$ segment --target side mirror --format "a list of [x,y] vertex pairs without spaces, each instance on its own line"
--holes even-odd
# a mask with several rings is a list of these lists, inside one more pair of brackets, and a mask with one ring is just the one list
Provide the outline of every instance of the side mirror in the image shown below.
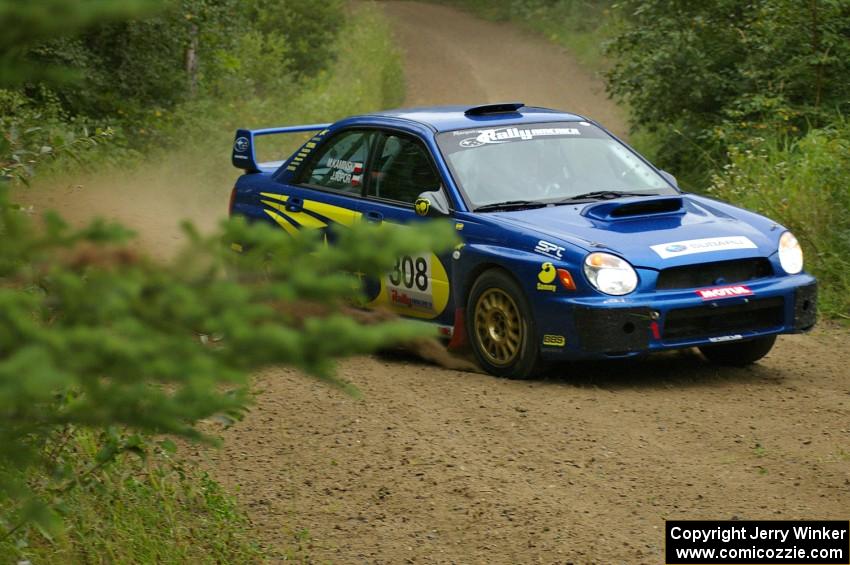
[[675,187],[678,188],[678,185],[677,180],[675,176],[668,172],[663,170],[659,170],[660,174],[670,183]]
[[449,215],[450,211],[449,204],[444,192],[441,190],[422,192],[416,200],[414,206],[417,215],[424,217],[436,217]]

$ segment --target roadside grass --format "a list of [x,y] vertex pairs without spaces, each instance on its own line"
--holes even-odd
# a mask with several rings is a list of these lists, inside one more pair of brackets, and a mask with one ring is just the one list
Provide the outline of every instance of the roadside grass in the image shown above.
[[850,176],[850,122],[843,119],[833,127],[811,131],[801,139],[756,139],[748,149],[733,149],[730,154],[730,163],[715,174],[708,194],[766,215],[792,230],[804,248],[807,269],[819,279],[820,287],[819,310],[823,315],[850,321],[850,191],[847,187],[847,180]]
[[[126,452],[108,466],[86,475],[85,481],[63,493],[50,493],[51,477],[34,475],[28,477],[30,483],[44,486],[44,496],[56,496],[58,509],[64,518],[64,529],[56,536],[34,528],[20,531],[0,541],[0,562],[9,563],[24,560],[34,563],[94,563],[101,562],[124,563],[249,563],[264,559],[267,555],[252,538],[250,523],[229,494],[206,473],[181,462],[168,452],[159,448],[150,451],[146,458]],[[101,445],[92,431],[77,431],[65,449],[69,465],[75,465],[74,461],[90,461]]]
[[[326,71],[301,83],[298,88],[242,100],[199,100],[185,104],[172,113],[153,117],[145,126],[158,141],[142,153],[111,146],[108,140],[77,154],[54,158],[24,190],[65,190],[69,182],[101,182],[111,191],[122,191],[135,198],[140,179],[154,179],[145,189],[163,188],[215,201],[207,209],[224,211],[232,181],[239,174],[229,162],[235,128],[332,121],[349,114],[367,112],[400,104],[405,94],[400,54],[392,42],[389,24],[375,5],[359,4],[347,15],[358,23],[339,37],[335,60]],[[5,534],[16,525],[7,519],[9,508],[0,508],[0,564],[24,559],[36,563],[118,562],[123,563],[254,563],[272,559],[285,560],[304,553],[310,537],[306,532],[274,549],[261,548],[254,540],[250,524],[236,501],[213,478],[176,455],[160,451],[146,460],[123,454],[117,462],[91,475],[91,480],[62,494],[59,508],[65,519],[65,531],[51,536],[32,527]],[[81,456],[68,461],[89,461],[97,446],[93,432],[78,432],[72,445]],[[33,476],[26,479],[48,499],[58,496],[51,485],[55,477]],[[264,149],[279,159],[306,138],[297,136],[283,136],[282,145]]]

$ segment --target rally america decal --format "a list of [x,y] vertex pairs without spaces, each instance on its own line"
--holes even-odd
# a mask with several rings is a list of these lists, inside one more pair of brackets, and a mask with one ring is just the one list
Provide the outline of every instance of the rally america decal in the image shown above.
[[717,251],[722,251],[746,249],[757,249],[757,245],[748,238],[744,236],[728,236],[730,237],[707,238],[665,243],[651,246],[651,249],[663,259],[668,259],[686,255]]
[[530,129],[510,127],[484,130],[480,130],[477,136],[465,138],[459,142],[460,146],[466,148],[476,147],[488,144],[498,144],[513,141],[526,141],[541,137],[554,136],[578,136],[582,134],[578,128],[559,128],[555,127],[547,128],[538,128]]
[[711,300],[747,296],[753,295],[753,291],[749,287],[742,285],[735,285],[731,286],[727,286],[696,290],[696,293],[704,300]]

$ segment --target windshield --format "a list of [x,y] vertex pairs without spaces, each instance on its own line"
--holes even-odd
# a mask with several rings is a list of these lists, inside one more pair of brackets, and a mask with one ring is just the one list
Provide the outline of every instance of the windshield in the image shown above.
[[673,194],[677,193],[662,177],[627,148],[601,129],[587,122],[561,122],[445,132],[436,137],[456,181],[474,209],[489,204],[516,201],[550,203],[596,192],[622,192],[638,194]]

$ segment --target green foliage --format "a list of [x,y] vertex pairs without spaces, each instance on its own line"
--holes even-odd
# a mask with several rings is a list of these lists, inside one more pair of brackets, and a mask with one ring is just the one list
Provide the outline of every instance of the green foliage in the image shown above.
[[119,2],[108,0],[80,0],[73,2],[66,0],[41,0],[37,2],[22,2],[15,0],[0,0],[0,27],[3,31],[0,41],[0,87],[16,86],[33,80],[64,81],[73,77],[65,65],[46,65],[30,56],[30,50],[58,36],[73,34],[93,25],[99,25],[112,20],[119,20],[148,13],[156,9],[162,4],[162,0],[126,0]]
[[[17,45],[3,45],[2,63],[18,72],[0,93],[0,361],[0,555],[60,562],[104,559],[131,562],[256,562],[256,550],[244,541],[244,521],[214,481],[162,460],[175,447],[168,439],[155,446],[148,438],[169,434],[209,442],[196,425],[211,418],[230,423],[247,408],[246,376],[261,366],[287,363],[356,395],[356,389],[333,376],[333,360],[431,333],[429,328],[407,320],[362,326],[342,310],[359,301],[361,281],[350,272],[380,274],[390,267],[398,254],[451,245],[454,230],[377,230],[361,225],[339,234],[339,244],[329,249],[313,233],[294,239],[268,227],[228,223],[215,236],[203,237],[187,226],[188,246],[171,264],[156,263],[130,249],[124,228],[97,222],[82,230],[70,230],[58,216],[47,215],[43,226],[33,226],[26,212],[7,202],[4,179],[26,180],[47,164],[68,175],[69,162],[96,159],[100,169],[120,162],[124,171],[141,149],[159,148],[147,158],[174,156],[166,148],[192,139],[196,148],[181,151],[177,183],[195,182],[184,165],[194,151],[198,178],[233,178],[225,159],[235,125],[321,120],[398,103],[403,96],[399,55],[390,42],[388,25],[371,5],[354,9],[358,23],[341,42],[336,36],[343,18],[341,1],[312,6],[305,2],[245,3],[192,0],[166,2],[166,11],[137,21],[101,21],[156,2],[134,2],[117,11],[114,3],[52,1],[58,11],[78,6],[65,26],[34,7],[25,9],[0,0],[0,23],[26,22],[31,28]],[[225,247],[228,242],[241,241],[247,251],[238,255]],[[190,50],[197,58],[195,67],[183,66]],[[286,29],[275,29],[277,16]]]
[[[50,455],[57,431],[69,425],[109,430],[112,425],[143,433],[179,435],[194,439],[205,439],[195,426],[200,420],[214,416],[228,420],[238,418],[247,405],[246,376],[252,371],[271,364],[288,364],[356,394],[356,389],[333,376],[333,359],[368,352],[385,345],[409,340],[430,330],[412,322],[401,321],[365,326],[338,311],[344,304],[359,300],[361,284],[354,271],[375,275],[388,271],[398,255],[450,245],[453,235],[447,224],[443,230],[358,226],[340,232],[338,245],[326,247],[315,232],[294,239],[278,228],[232,221],[214,236],[200,237],[187,225],[190,246],[171,263],[163,266],[131,252],[124,242],[128,234],[119,227],[96,223],[81,231],[70,230],[57,216],[48,216],[43,230],[33,229],[28,217],[0,196],[0,497],[11,497],[22,520],[35,519],[49,527],[47,508],[32,497],[22,470],[39,469],[65,486],[79,479],[64,474]],[[97,458],[107,461],[121,451],[140,449],[139,440],[117,436],[104,444]],[[320,314],[298,317],[297,310],[306,301],[323,306]],[[247,251],[233,254],[222,242],[240,241]]]
[[714,176],[710,194],[765,214],[775,219],[793,231],[804,247],[807,266],[820,280],[820,310],[826,314],[850,319],[850,207],[850,191],[847,187],[847,180],[850,176],[850,124],[842,120],[835,127],[813,130],[802,138],[764,139],[751,140],[751,147],[744,149],[733,148],[730,154],[730,163]]
[[[308,82],[333,66],[339,45],[335,40],[344,23],[342,0],[317,4],[296,0],[140,0],[124,3],[89,0],[79,3],[51,0],[47,5],[0,0],[0,28],[17,30],[24,25],[28,31],[12,34],[17,41],[0,43],[0,65],[9,65],[0,89],[0,118],[3,128],[0,143],[0,173],[18,178],[28,177],[35,162],[34,153],[54,157],[61,154],[72,159],[122,162],[150,149],[185,141],[185,131],[177,138],[167,126],[197,119],[199,114],[188,115],[204,105],[221,107],[263,97],[268,102],[289,100],[301,90],[297,81]],[[111,139],[106,152],[90,150],[107,138]],[[53,18],[55,14],[71,12],[66,25]],[[44,22],[38,17],[51,14]]]
[[16,91],[0,89],[0,127],[5,134],[0,140],[0,178],[9,178],[26,183],[33,175],[38,164],[57,158],[77,159],[79,155],[111,138],[114,132],[109,128],[90,131],[85,125],[81,125],[74,119],[66,118],[59,104],[48,91],[44,91],[42,103],[36,104]]
[[[53,536],[26,525],[13,536],[0,541],[0,561],[7,563],[25,560],[35,563],[73,563],[96,562],[131,563],[257,563],[267,556],[252,542],[250,525],[231,497],[205,473],[173,458],[173,444],[161,442],[147,450],[144,458],[128,453],[92,471],[90,463],[103,443],[94,433],[67,428],[61,435],[63,442],[54,451],[53,456],[65,466],[68,474],[85,477],[76,487],[63,493],[56,509],[65,519],[67,528]],[[41,489],[54,482],[48,475],[35,473],[30,480]]]
[[342,0],[326,0],[322,2],[308,2],[301,0],[256,0],[258,29],[268,37],[280,37],[289,46],[292,68],[301,76],[312,76],[329,67],[335,57],[334,42],[340,31],[345,31],[345,36],[361,25],[356,17],[346,18],[344,11],[345,7]]
[[723,161],[726,148],[756,135],[797,135],[830,122],[850,102],[850,41],[850,4],[845,0],[814,0],[804,3],[788,0],[760,0],[744,3],[733,0],[715,0],[708,2],[622,0],[617,3],[618,33],[607,49],[615,64],[608,73],[609,91],[631,106],[633,126],[655,133],[660,140],[656,158],[659,163],[699,182],[710,168]]

